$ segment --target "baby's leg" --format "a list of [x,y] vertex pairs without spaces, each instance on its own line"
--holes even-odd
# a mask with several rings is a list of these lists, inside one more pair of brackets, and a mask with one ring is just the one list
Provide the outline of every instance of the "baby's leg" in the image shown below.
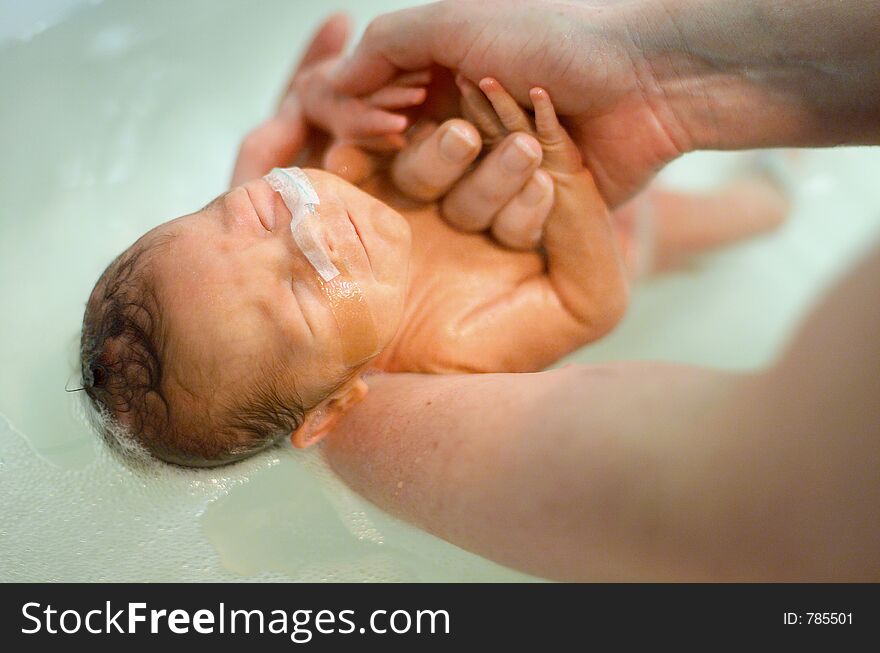
[[696,194],[676,192],[652,186],[618,210],[614,216],[621,236],[631,279],[653,272],[666,270],[686,263],[690,257],[771,231],[783,223],[791,204],[782,188],[766,176],[752,174],[731,182],[719,190]]

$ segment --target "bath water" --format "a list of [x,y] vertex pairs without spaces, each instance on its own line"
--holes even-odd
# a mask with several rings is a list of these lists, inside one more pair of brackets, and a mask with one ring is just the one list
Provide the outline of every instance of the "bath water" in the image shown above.
[[[198,209],[226,188],[239,141],[250,128],[269,114],[305,39],[327,10],[319,3],[285,0],[261,2],[192,0],[185,2],[47,0],[0,7],[0,231],[0,580],[517,580],[529,579],[448,544],[384,514],[347,489],[325,466],[318,452],[279,447],[240,464],[216,470],[129,469],[110,456],[84,423],[81,393],[64,392],[78,383],[77,344],[85,299],[104,266],[145,231],[166,220]],[[636,291],[631,309],[618,331],[563,361],[593,362],[650,358],[751,370],[772,361],[818,294],[876,240],[880,229],[880,151],[850,148],[803,152],[799,159],[793,216],[780,231],[696,262],[692,267],[646,283]],[[678,161],[665,175],[666,183],[697,188],[715,184],[743,154],[696,154]],[[372,15],[411,4],[403,1],[358,2],[335,2],[352,13],[362,28]]]

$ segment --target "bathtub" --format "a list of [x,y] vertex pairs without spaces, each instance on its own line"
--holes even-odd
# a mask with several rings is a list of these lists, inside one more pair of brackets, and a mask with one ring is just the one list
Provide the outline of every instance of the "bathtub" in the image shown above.
[[[282,446],[239,464],[218,470],[192,471],[169,468],[149,473],[128,468],[109,455],[85,423],[82,393],[65,392],[78,384],[78,331],[86,297],[105,264],[146,230],[169,218],[193,211],[225,189],[240,137],[271,110],[283,80],[310,30],[329,9],[310,2],[170,2],[57,0],[3,5],[0,14],[0,218],[0,581],[200,581],[233,580],[326,581],[521,581],[530,579],[439,540],[390,517],[349,491],[327,468],[317,450],[299,452]],[[780,231],[696,261],[693,266],[640,285],[625,321],[612,335],[562,361],[593,362],[626,359],[656,359],[749,370],[772,363],[815,300],[880,234],[880,149],[845,148],[798,153],[792,217]],[[736,166],[744,154],[698,153],[679,160],[662,175],[665,184],[686,188],[710,187]],[[411,2],[336,2],[363,26],[370,16]]]

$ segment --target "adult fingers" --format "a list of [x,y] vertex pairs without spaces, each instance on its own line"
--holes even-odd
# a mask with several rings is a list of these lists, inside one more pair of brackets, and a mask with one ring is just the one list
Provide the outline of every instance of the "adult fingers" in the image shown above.
[[494,237],[501,243],[513,249],[531,250],[540,245],[544,224],[552,208],[554,199],[554,188],[552,178],[545,170],[537,169],[526,184],[498,213],[494,219],[491,230]]
[[448,68],[456,68],[452,64],[456,58],[452,52],[441,53],[440,57],[435,57],[432,51],[433,34],[438,33],[445,27],[443,9],[435,5],[427,5],[407,9],[380,16],[370,23],[364,33],[363,37],[350,58],[342,63],[333,76],[334,85],[338,91],[352,95],[362,95],[375,91],[389,83],[401,70],[410,71],[427,68],[435,62]]
[[396,156],[391,169],[392,179],[401,191],[413,198],[422,201],[432,201],[447,192],[450,187],[459,180],[479,154],[481,147],[480,137],[475,128],[465,120],[454,119],[446,122],[428,134],[424,132]]
[[455,186],[443,200],[443,214],[448,221],[458,228],[467,231],[480,231],[489,227],[495,214],[516,195],[540,165],[542,154],[541,146],[534,137],[520,132],[510,135],[480,163],[478,167]]

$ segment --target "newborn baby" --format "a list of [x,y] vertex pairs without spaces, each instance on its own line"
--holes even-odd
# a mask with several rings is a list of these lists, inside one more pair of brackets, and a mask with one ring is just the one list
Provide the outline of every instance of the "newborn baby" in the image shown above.
[[[214,466],[246,457],[289,435],[301,447],[320,438],[367,389],[359,375],[371,367],[389,371],[474,372],[537,370],[608,331],[618,320],[626,305],[627,286],[608,212],[575,148],[557,121],[548,94],[535,90],[535,133],[544,147],[532,156],[553,178],[557,195],[543,233],[544,252],[508,250],[483,234],[458,232],[441,219],[437,203],[416,203],[395,190],[389,174],[379,172],[361,189],[314,167],[305,170],[321,202],[315,207],[324,244],[339,276],[323,280],[294,241],[289,207],[263,178],[236,187],[193,214],[172,220],[147,233],[106,269],[87,302],[82,341],[84,386],[96,405],[154,456],[181,465]],[[498,86],[498,97],[513,102]]]
[[[263,177],[235,186],[197,212],[165,223],[147,233],[114,261],[100,277],[87,303],[82,336],[82,384],[114,434],[122,433],[158,459],[186,466],[213,466],[240,460],[290,435],[298,447],[320,440],[367,390],[360,376],[369,369],[415,372],[505,372],[538,370],[605,333],[619,321],[627,303],[627,272],[617,246],[621,236],[570,138],[558,121],[547,92],[532,90],[533,115],[521,109],[495,80],[484,80],[479,89],[461,79],[464,119],[448,121],[426,136],[413,132],[389,168],[377,166],[336,140],[315,140],[304,164],[336,158],[336,169],[353,170],[361,188],[314,166],[304,171],[320,202],[314,206],[317,243],[339,274],[323,279],[293,237],[291,209]],[[357,119],[370,123],[374,146],[402,144],[395,138],[407,124],[381,108],[403,104],[399,84],[367,108],[361,100],[331,98],[319,75],[303,74],[295,94],[309,120],[340,137]],[[438,202],[412,180],[431,170],[447,177],[437,147],[450,132],[473,142],[475,158],[481,148],[477,126],[485,142],[486,158]],[[516,195],[500,208],[487,188],[515,184]],[[481,231],[498,211],[508,211],[495,238]],[[519,155],[520,172],[504,176],[495,165]],[[307,61],[303,73],[319,71],[322,64]],[[424,95],[409,91],[410,102]]]

